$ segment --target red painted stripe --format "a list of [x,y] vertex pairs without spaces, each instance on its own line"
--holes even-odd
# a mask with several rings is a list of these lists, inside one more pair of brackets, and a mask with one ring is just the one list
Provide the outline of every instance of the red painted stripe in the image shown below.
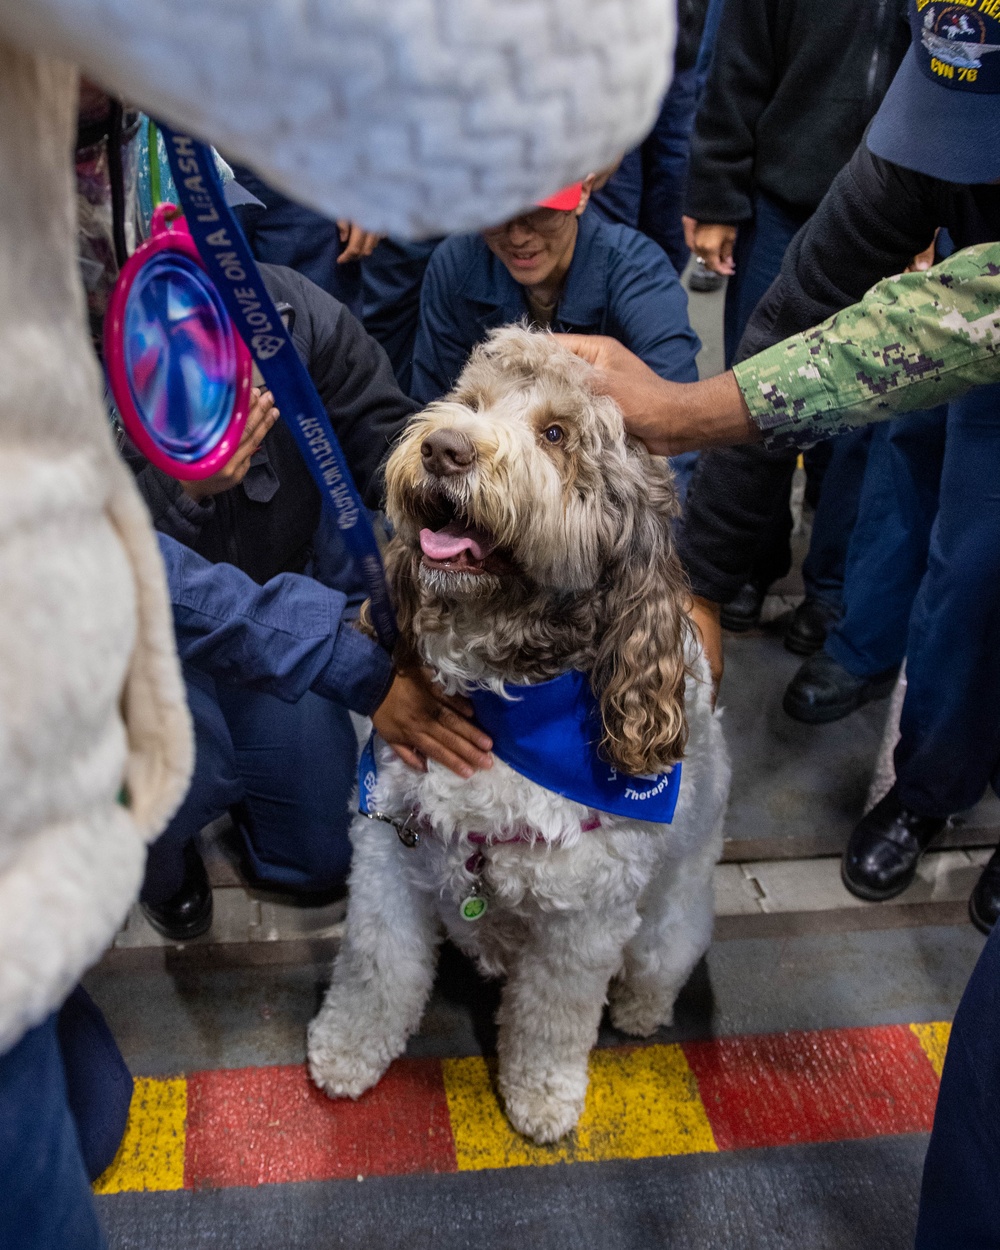
[[313,1085],[304,1066],[271,1067],[197,1072],[188,1077],[188,1107],[185,1188],[248,1186],[299,1181],[456,1170],[455,1153],[439,1061],[418,1059],[396,1062],[377,1086],[357,1101],[330,1099]]
[[683,1045],[720,1150],[841,1140],[930,1130],[939,1083],[914,1034],[905,1026],[876,1027],[726,1038]]

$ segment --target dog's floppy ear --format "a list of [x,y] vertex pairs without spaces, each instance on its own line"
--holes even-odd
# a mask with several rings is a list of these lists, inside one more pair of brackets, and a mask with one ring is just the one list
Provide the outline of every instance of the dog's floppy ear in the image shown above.
[[[689,591],[672,542],[670,522],[677,509],[668,469],[642,454],[638,459],[646,462],[647,473],[635,473],[636,480],[626,493],[628,518],[607,571],[603,609],[604,626],[590,680],[599,702],[604,729],[601,754],[627,774],[656,774],[683,757],[687,736],[684,696],[686,671],[685,650],[691,627],[686,611]],[[630,469],[638,468],[630,454]]]

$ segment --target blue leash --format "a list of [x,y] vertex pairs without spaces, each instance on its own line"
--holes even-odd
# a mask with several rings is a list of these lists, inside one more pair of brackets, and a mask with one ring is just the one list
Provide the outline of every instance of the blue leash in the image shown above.
[[227,204],[210,149],[202,142],[159,123],[167,147],[173,178],[190,233],[232,320],[263,375],[311,473],[334,516],[349,553],[359,567],[370,598],[372,620],[381,645],[391,653],[399,633],[373,527],[318,394],[267,291],[246,241]]

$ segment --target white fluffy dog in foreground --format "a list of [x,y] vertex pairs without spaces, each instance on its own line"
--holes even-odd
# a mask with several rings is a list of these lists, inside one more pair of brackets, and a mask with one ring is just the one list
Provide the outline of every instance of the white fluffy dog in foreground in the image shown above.
[[[585,1102],[589,1055],[607,999],[616,1028],[642,1037],[671,1022],[675,997],[710,943],[713,919],[712,869],[719,857],[730,770],[704,658],[685,610],[686,588],[670,536],[677,505],[669,467],[625,436],[616,406],[588,390],[589,368],[546,336],[511,326],[476,350],[452,393],[413,422],[387,464],[388,511],[396,530],[386,561],[406,648],[452,691],[532,685],[575,669],[586,674],[601,711],[601,756],[623,773],[648,777],[683,759],[679,798],[672,824],[658,824],[597,811],[533,782],[499,760],[467,781],[431,761],[425,774],[410,769],[377,742],[378,779],[370,807],[420,830],[419,845],[407,847],[390,824],[356,819],[346,932],[324,1003],[308,1031],[312,1078],[330,1095],[356,1097],[377,1082],[418,1025],[432,986],[438,945],[444,933],[488,975],[505,978],[499,1017],[499,1086],[511,1124],[538,1142],[553,1142],[574,1128]],[[482,917],[469,922],[461,911],[470,898],[486,900]]]

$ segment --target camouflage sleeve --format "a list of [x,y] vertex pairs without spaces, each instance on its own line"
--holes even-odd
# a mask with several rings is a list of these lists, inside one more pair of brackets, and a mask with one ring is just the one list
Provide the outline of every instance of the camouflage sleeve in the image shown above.
[[896,276],[878,283],[864,298],[816,327],[792,337],[735,366],[734,373],[752,417],[771,446],[805,443],[904,412],[935,406],[982,384],[1000,381],[1000,243],[989,243],[963,250],[927,271]]

